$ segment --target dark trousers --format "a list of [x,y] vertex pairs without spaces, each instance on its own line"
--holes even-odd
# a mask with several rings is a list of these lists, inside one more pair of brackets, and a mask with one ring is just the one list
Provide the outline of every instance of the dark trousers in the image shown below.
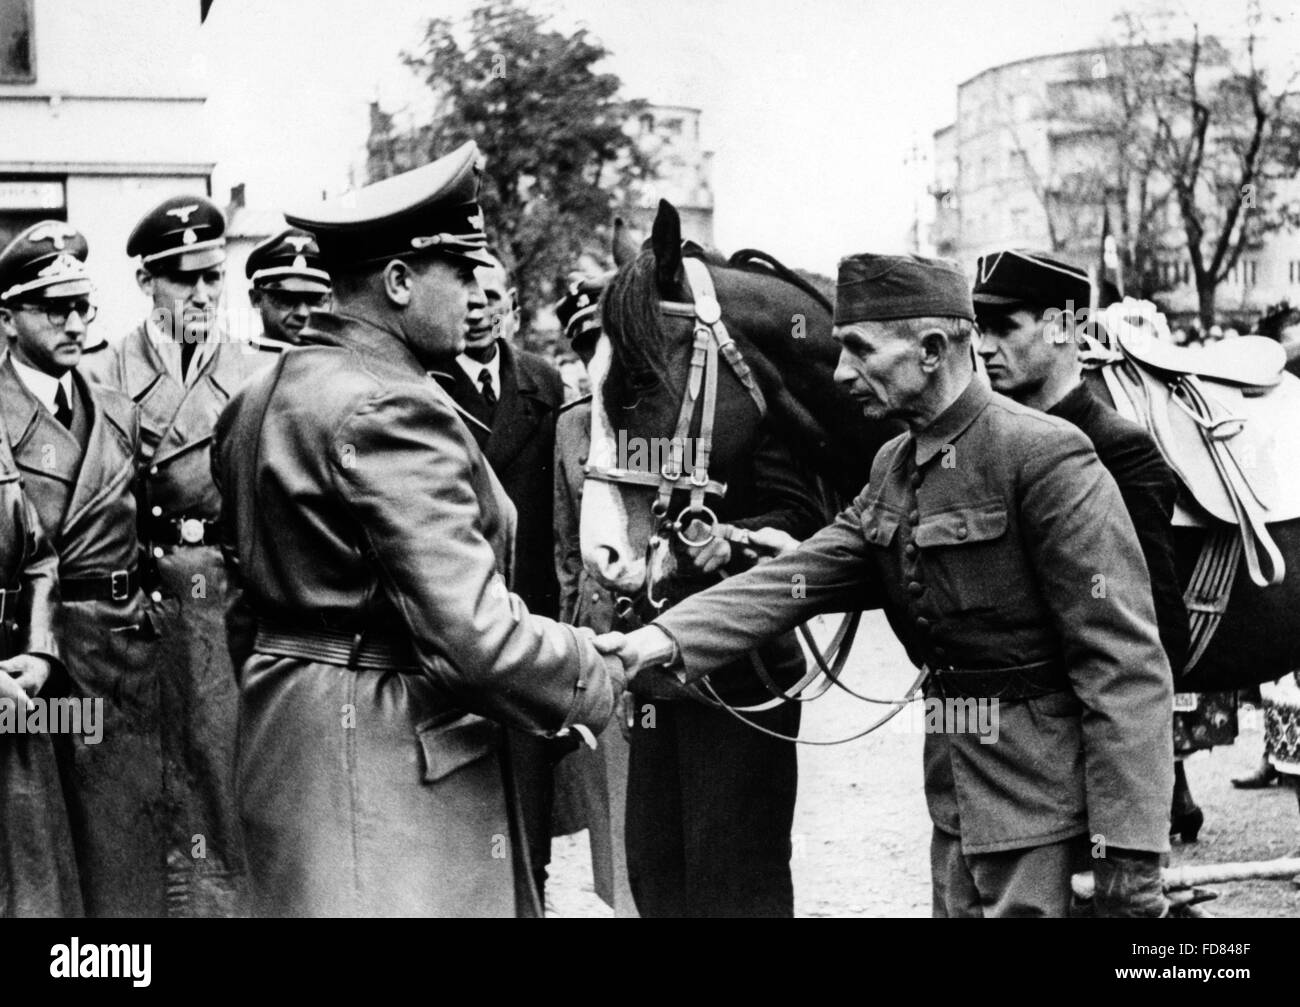
[[[631,744],[627,802],[626,835],[629,881],[638,910],[645,917],[792,917],[793,892],[790,868],[791,832],[797,786],[796,745],[765,736],[723,711],[690,701],[638,700]],[[787,736],[797,736],[801,711],[798,703],[788,703],[774,710],[745,716]]]
[[1090,869],[1088,837],[1080,836],[1045,845],[992,853],[967,855],[962,853],[960,838],[935,828],[932,833],[931,858],[934,918],[961,918],[1066,917],[1071,915],[1071,874]]
[[514,790],[517,797],[527,849],[527,859],[532,881],[541,905],[545,900],[545,887],[551,855],[551,814],[554,801],[554,771],[555,749],[546,739],[518,731],[510,731],[508,747],[510,768]]

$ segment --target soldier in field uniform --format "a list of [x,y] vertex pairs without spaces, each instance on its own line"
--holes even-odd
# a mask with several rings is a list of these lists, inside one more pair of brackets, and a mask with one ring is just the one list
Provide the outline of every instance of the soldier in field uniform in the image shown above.
[[[686,600],[620,642],[629,672],[661,662],[680,665],[679,678],[691,681],[816,613],[882,607],[914,663],[928,668],[928,697],[997,701],[999,731],[993,743],[955,722],[924,738],[925,791],[933,825],[931,856],[934,915],[942,917],[1065,916],[1071,911],[1071,874],[1090,864],[1097,882],[1096,912],[1117,916],[1165,915],[1159,857],[1168,849],[1169,796],[1173,786],[1170,667],[1158,635],[1151,585],[1137,535],[1116,484],[1079,428],[996,395],[974,372],[971,343],[974,312],[967,280],[953,264],[914,257],[859,255],[841,261],[833,331],[842,348],[836,377],[871,418],[902,418],[910,430],[884,445],[874,461],[868,485],[832,524],[784,555]],[[792,577],[802,578],[806,591],[791,592]]]

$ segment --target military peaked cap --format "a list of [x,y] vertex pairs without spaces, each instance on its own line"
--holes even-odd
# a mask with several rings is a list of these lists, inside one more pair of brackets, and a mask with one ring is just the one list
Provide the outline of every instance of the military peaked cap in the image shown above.
[[89,294],[94,289],[84,263],[88,256],[88,245],[83,235],[74,227],[62,221],[46,220],[33,225],[16,236],[0,253],[0,302],[17,302],[38,299],[81,296]]
[[487,237],[477,200],[483,159],[472,140],[434,162],[284,216],[291,224],[314,233],[327,268],[362,265],[420,253],[445,255],[484,265],[497,265],[486,251]]
[[249,255],[245,267],[245,273],[255,289],[274,289],[310,293],[328,293],[331,288],[331,279],[325,267],[319,246],[311,233],[297,228],[289,228],[259,243]]
[[169,198],[152,209],[138,222],[128,239],[126,250],[129,256],[138,257],[146,268],[158,267],[181,272],[199,271],[224,262],[226,221],[223,212],[210,200],[200,195],[182,195]]

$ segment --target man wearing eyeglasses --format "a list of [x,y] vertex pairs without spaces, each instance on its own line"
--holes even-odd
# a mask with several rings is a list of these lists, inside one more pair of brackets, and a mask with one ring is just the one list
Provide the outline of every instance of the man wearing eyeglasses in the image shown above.
[[68,677],[48,683],[46,692],[66,692],[103,710],[95,729],[56,738],[85,911],[90,916],[157,916],[165,906],[165,848],[158,817],[163,781],[156,672],[150,659],[155,633],[146,613],[138,568],[135,484],[140,428],[137,407],[126,394],[91,384],[77,372],[89,325],[96,313],[85,262],[89,250],[83,235],[65,222],[44,220],[23,232],[0,253],[0,325],[9,346],[0,359],[0,415],[24,489],[57,556],[63,608],[60,642]]
[[289,228],[259,244],[250,254],[246,263],[245,274],[251,283],[250,300],[260,315],[263,327],[261,336],[250,339],[250,345],[261,353],[275,355],[300,342],[300,334],[313,310],[328,310],[332,302],[330,274],[325,270],[319,247],[311,233],[297,228]]
[[126,252],[140,260],[135,279],[152,304],[150,315],[101,356],[94,378],[127,394],[141,408],[141,536],[146,552],[145,588],[149,609],[163,636],[156,653],[160,679],[169,844],[168,914],[180,916],[233,915],[245,863],[235,814],[232,775],[237,696],[234,674],[224,640],[227,579],[214,531],[221,500],[211,476],[210,445],[217,416],[243,382],[266,366],[263,354],[251,354],[227,336],[219,314],[225,279],[225,218],[215,204],[200,195],[181,195],[166,199],[143,216],[128,238]]

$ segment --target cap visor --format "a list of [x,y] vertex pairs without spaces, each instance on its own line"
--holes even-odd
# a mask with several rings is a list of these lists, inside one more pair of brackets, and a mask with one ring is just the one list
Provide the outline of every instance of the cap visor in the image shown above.
[[184,253],[161,260],[157,260],[157,265],[162,265],[170,271],[183,272],[194,272],[210,268],[225,262],[226,258],[226,252],[224,248],[213,248],[192,252]]
[[972,300],[977,305],[984,305],[994,307],[1003,307],[1027,303],[1024,298],[986,293],[977,292],[972,294]]
[[498,266],[497,261],[484,249],[472,249],[464,251],[444,251],[444,255],[469,261],[477,265],[492,267]]
[[315,278],[294,276],[281,276],[256,284],[254,289],[265,290],[273,290],[300,293],[326,294],[331,292],[331,286]]

